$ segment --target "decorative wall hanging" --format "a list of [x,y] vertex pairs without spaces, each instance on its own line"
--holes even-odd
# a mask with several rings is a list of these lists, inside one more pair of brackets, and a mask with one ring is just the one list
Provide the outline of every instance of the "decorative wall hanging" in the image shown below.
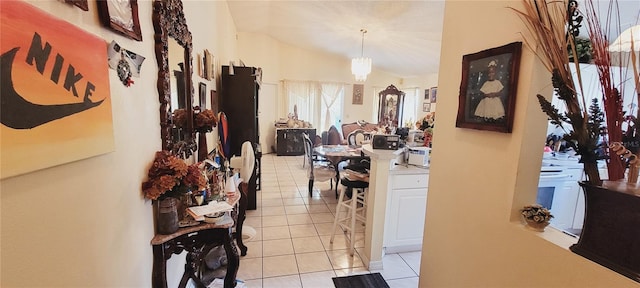
[[142,41],[142,37],[138,14],[138,7],[137,0],[98,0],[98,10],[101,21],[104,26],[112,29],[130,38],[138,41]]
[[431,104],[429,103],[423,103],[423,112],[430,112],[431,108]]
[[203,79],[204,78],[210,81],[214,78],[214,74],[213,76],[214,70],[213,68],[214,64],[214,58],[212,53],[210,53],[206,48],[204,51],[204,58],[203,62],[204,66],[204,75]]
[[108,47],[108,62],[110,68],[116,70],[120,81],[128,87],[135,82],[130,77],[139,77],[141,66],[145,59],[146,58],[135,53],[122,48],[119,44],[112,40]]
[[65,0],[66,3],[70,3],[81,9],[85,11],[88,11],[88,1],[86,0]]
[[0,128],[2,152],[0,178],[5,178],[106,153],[114,150],[112,115],[106,47],[104,40],[21,1],[4,1],[0,10],[1,66],[1,85]]
[[428,103],[430,102],[430,89],[425,89],[424,92],[424,101]]
[[363,100],[364,86],[363,84],[353,84],[353,97],[352,104],[357,105],[361,105],[363,104]]
[[431,87],[429,91],[430,95],[430,103],[434,103],[436,102],[437,94],[437,87]]
[[522,46],[522,42],[515,42],[506,45],[463,56],[462,71],[462,79],[460,87],[459,105],[456,123],[456,127],[495,131],[506,133],[510,133],[513,125],[519,66]]

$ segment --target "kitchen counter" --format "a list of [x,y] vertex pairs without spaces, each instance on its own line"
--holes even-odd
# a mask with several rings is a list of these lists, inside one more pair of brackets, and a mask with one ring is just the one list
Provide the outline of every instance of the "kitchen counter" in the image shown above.
[[370,180],[367,199],[367,209],[365,235],[365,245],[362,257],[363,263],[371,270],[382,270],[382,259],[386,249],[392,246],[400,250],[414,250],[421,248],[422,240],[422,229],[415,229],[416,225],[424,226],[424,218],[426,206],[426,199],[429,169],[413,166],[395,165],[398,159],[403,156],[403,149],[389,150],[373,149],[370,144],[364,144],[361,150],[371,159]]

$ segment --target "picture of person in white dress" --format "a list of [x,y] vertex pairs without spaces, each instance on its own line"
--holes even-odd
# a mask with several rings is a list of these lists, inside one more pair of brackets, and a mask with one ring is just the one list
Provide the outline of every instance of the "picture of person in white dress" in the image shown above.
[[491,60],[488,65],[488,80],[481,86],[480,90],[484,96],[484,97],[479,103],[475,110],[474,115],[481,118],[485,121],[490,121],[492,122],[502,120],[505,116],[505,111],[503,103],[500,96],[503,94],[504,87],[500,80],[496,79],[496,72],[497,64],[496,60]]

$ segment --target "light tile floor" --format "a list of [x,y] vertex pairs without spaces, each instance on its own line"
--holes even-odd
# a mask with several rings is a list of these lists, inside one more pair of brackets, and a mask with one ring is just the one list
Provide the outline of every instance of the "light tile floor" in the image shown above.
[[277,156],[273,154],[267,154],[262,157],[261,191],[257,193],[257,209],[247,211],[245,226],[252,226],[256,231],[256,237],[244,243],[248,248],[248,254],[241,258],[237,279],[244,281],[247,287],[256,288],[292,288],[296,287],[313,288],[334,288],[332,277],[375,272],[380,272],[392,288],[408,287],[413,288],[418,287],[418,278],[421,251],[385,255],[383,259],[383,271],[368,271],[359,255],[364,246],[364,232],[357,233],[356,252],[353,257],[348,255],[347,241],[341,232],[337,234],[333,244],[329,243],[330,234],[337,202],[334,190],[331,191],[329,182],[315,184],[312,198],[308,193],[308,181],[302,163],[302,156]]

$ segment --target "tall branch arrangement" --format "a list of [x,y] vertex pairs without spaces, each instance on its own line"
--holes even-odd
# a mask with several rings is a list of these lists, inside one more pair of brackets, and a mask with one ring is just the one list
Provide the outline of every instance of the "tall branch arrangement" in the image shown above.
[[[598,156],[596,152],[599,148],[600,135],[603,128],[601,117],[592,117],[589,110],[589,106],[596,111],[600,110],[588,104],[583,94],[577,93],[577,86],[582,91],[582,81],[578,62],[571,63],[567,46],[576,56],[575,39],[575,26],[579,27],[582,17],[573,18],[578,5],[573,1],[550,1],[523,0],[524,7],[523,11],[512,8],[522,20],[530,33],[530,38],[524,40],[527,45],[552,75],[552,84],[559,99],[563,101],[566,107],[566,112],[562,114],[543,96],[538,94],[537,97],[541,105],[542,109],[553,123],[564,129],[563,123],[567,123],[572,127],[571,131],[565,130],[564,140],[580,155],[589,184],[600,185],[601,181],[597,165]],[[576,65],[577,74],[575,79],[572,75],[570,65]]]
[[[576,151],[581,157],[588,183],[598,186],[601,182],[596,160],[606,159],[608,171],[608,179],[612,181],[624,179],[628,167],[628,182],[635,183],[638,178],[640,163],[640,109],[636,109],[636,115],[625,115],[623,99],[624,78],[627,66],[613,63],[609,40],[606,35],[615,26],[620,27],[619,7],[616,0],[609,1],[604,26],[593,0],[586,0],[584,13],[578,9],[577,1],[555,0],[523,0],[525,8],[521,11],[512,8],[523,21],[531,35],[525,42],[551,73],[554,90],[566,106],[566,113],[561,113],[541,95],[537,95],[540,105],[552,123],[564,129],[563,123],[570,124],[571,131],[565,130],[564,138]],[[588,32],[594,64],[598,73],[604,111],[601,110],[595,98],[589,106],[583,86],[579,62],[570,62],[570,55],[576,55],[576,37],[584,19],[588,25]],[[623,53],[630,53],[633,69],[633,79],[637,96],[634,103],[640,103],[640,80],[636,56],[638,52],[631,38],[631,52],[616,52],[619,59],[623,59]],[[616,68],[619,72],[618,83],[613,72]],[[571,65],[575,66],[575,77],[571,72]],[[596,151],[605,151],[603,156]],[[623,145],[631,145],[627,149]]]

